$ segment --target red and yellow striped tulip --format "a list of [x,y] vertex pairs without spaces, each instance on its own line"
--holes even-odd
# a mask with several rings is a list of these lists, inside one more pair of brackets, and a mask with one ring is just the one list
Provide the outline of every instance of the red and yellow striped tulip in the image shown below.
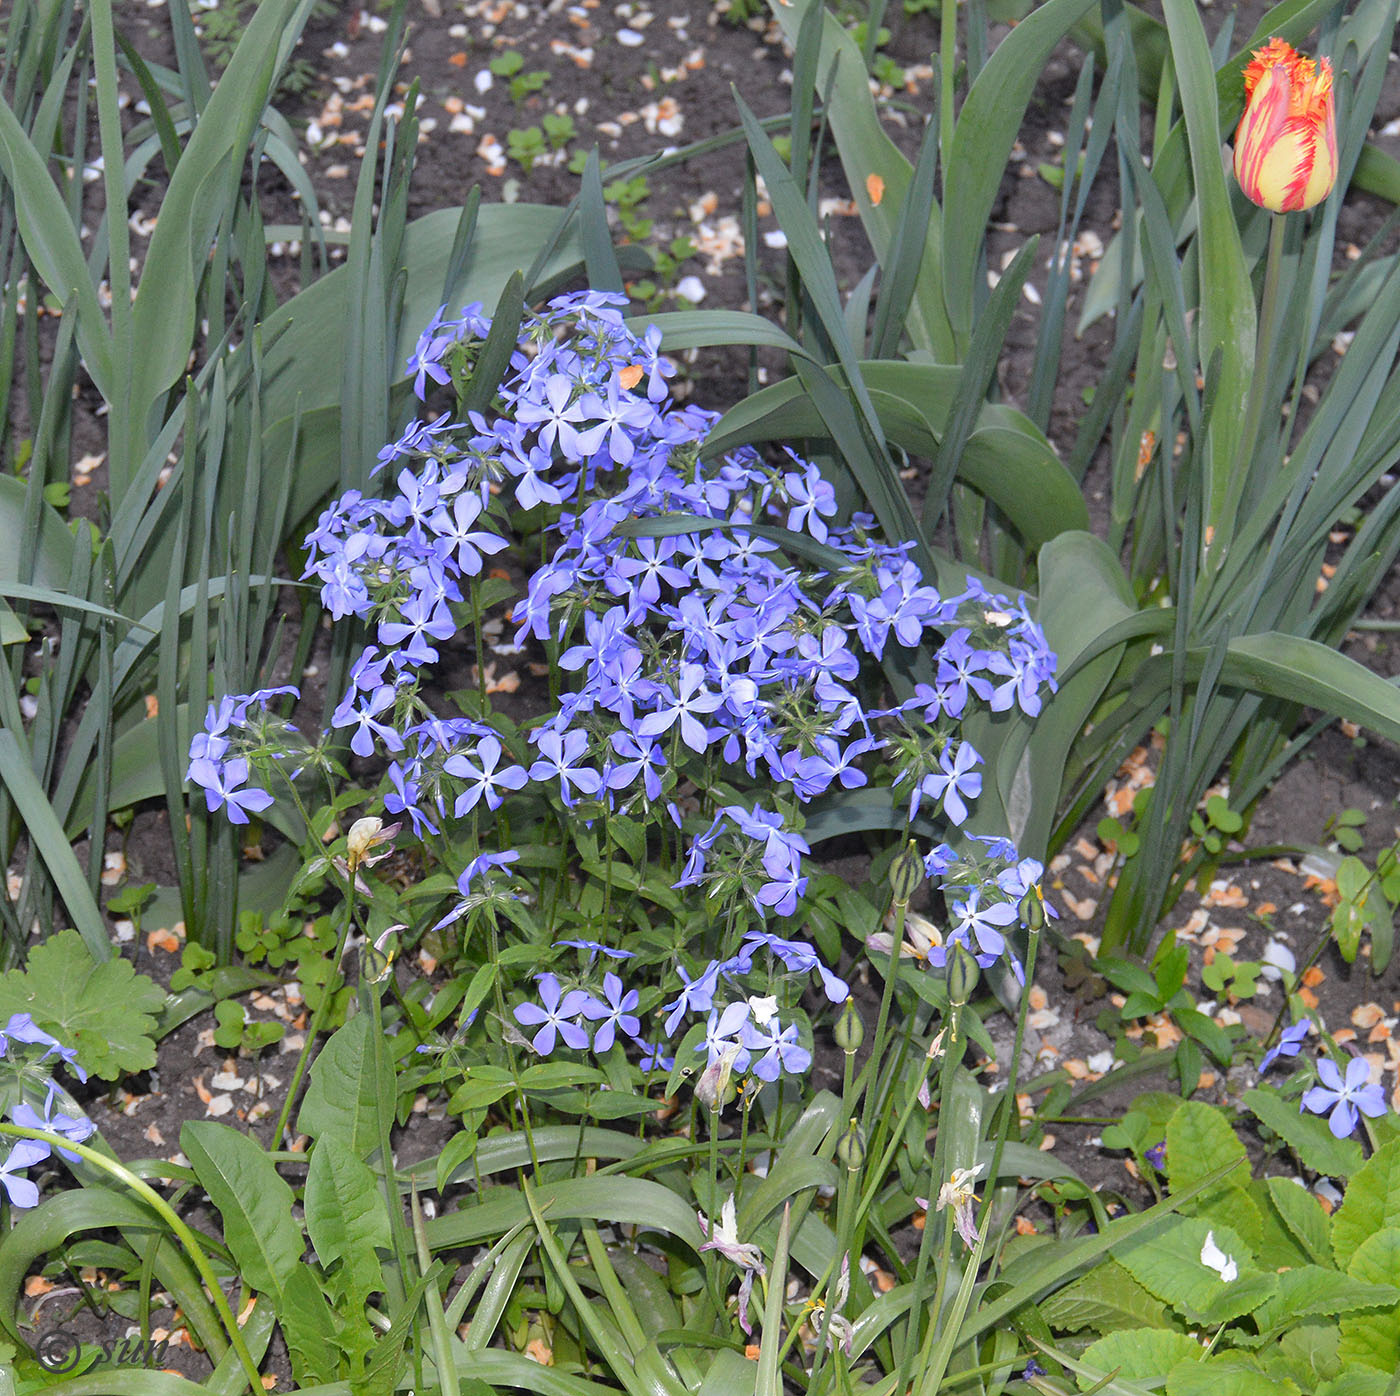
[[1274,38],[1256,52],[1244,73],[1246,107],[1235,138],[1234,169],[1243,191],[1251,201],[1275,212],[1301,211],[1315,206],[1327,196],[1336,181],[1337,153],[1332,68],[1325,56],[1316,62],[1301,55],[1282,39]]

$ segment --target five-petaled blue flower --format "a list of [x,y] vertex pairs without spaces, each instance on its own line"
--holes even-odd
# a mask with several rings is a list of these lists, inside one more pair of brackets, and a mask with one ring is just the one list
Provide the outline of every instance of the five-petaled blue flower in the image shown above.
[[1373,1118],[1385,1114],[1386,1104],[1383,1087],[1369,1082],[1370,1068],[1365,1060],[1360,1057],[1349,1060],[1344,1078],[1335,1063],[1325,1057],[1318,1061],[1317,1070],[1320,1083],[1304,1093],[1299,1107],[1317,1114],[1330,1112],[1329,1127],[1335,1138],[1345,1138],[1353,1133],[1361,1115]]

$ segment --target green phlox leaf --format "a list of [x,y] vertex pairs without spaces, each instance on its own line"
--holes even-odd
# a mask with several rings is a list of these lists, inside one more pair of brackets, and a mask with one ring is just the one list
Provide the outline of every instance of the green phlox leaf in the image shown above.
[[34,947],[25,970],[10,970],[0,980],[0,1020],[16,1013],[31,1013],[36,1025],[77,1050],[79,1064],[91,1074],[110,1081],[128,1073],[149,1069],[155,1064],[154,1023],[165,1002],[165,994],[153,980],[135,972],[127,960],[116,958],[96,964],[76,930],[64,929]]

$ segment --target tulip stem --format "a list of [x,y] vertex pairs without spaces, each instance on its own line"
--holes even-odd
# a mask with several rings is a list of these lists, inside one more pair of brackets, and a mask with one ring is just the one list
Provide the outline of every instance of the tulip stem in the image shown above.
[[1219,540],[1219,551],[1207,543],[1208,551],[1216,553],[1217,563],[1223,563],[1229,536],[1234,530],[1235,514],[1254,460],[1257,440],[1262,424],[1265,399],[1270,390],[1272,357],[1276,334],[1283,248],[1286,232],[1286,216],[1276,212],[1271,215],[1269,240],[1260,306],[1255,353],[1241,445],[1241,453],[1231,477],[1223,511],[1216,524],[1227,535]]

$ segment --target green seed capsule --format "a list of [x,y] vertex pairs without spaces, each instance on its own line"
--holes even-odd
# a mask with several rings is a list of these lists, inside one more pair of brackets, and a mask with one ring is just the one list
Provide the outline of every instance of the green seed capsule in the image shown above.
[[855,1119],[852,1117],[847,1130],[836,1145],[836,1154],[841,1163],[850,1171],[857,1171],[865,1161],[866,1147],[864,1133]]
[[948,983],[950,999],[953,1004],[966,1004],[970,999],[977,986],[980,976],[980,970],[975,958],[965,947],[960,944],[954,948],[948,964]]
[[907,906],[915,893],[925,880],[925,871],[923,861],[918,852],[915,843],[911,840],[907,845],[894,859],[890,867],[889,880],[895,904]]
[[851,1054],[861,1046],[864,1036],[863,1020],[856,1009],[852,998],[848,997],[844,1007],[836,1022],[833,1033],[836,1044],[844,1053]]

